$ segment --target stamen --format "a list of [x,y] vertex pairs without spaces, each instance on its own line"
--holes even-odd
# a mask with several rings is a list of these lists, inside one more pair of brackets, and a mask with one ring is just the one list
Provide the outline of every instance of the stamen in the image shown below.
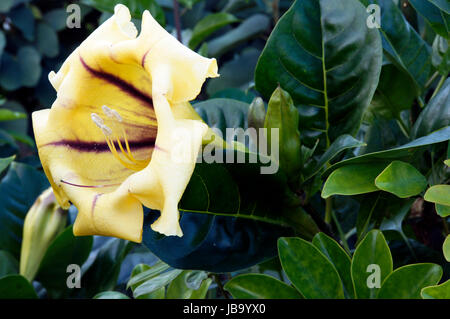
[[99,115],[95,113],[91,113],[91,118],[94,123],[100,128],[104,125],[104,121],[102,119]]
[[[136,160],[133,156],[130,148],[125,129],[121,124],[123,121],[123,119],[118,112],[112,109],[105,105],[103,105],[102,108],[103,112],[107,117],[111,119],[112,125],[112,129],[105,125],[103,120],[98,114],[94,113],[91,114],[91,118],[97,126],[101,129],[110,150],[116,159],[124,166],[129,169],[133,170],[138,171],[144,168],[148,163],[148,161],[142,160]],[[122,138],[125,140],[126,152],[122,144],[121,139],[116,133],[113,138],[113,132],[117,132],[117,126],[119,125],[122,132]],[[120,155],[121,153],[131,163],[123,160]],[[116,148],[115,143],[116,141],[120,149],[120,154]]]

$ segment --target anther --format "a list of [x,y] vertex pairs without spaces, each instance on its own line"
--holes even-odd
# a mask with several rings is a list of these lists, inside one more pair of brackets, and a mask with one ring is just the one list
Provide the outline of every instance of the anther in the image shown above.
[[118,112],[113,109],[111,109],[111,112],[114,117],[119,121],[117,122],[122,122],[123,120],[121,116],[120,116]]
[[103,125],[100,126],[101,129],[103,133],[107,136],[113,135],[112,134],[112,130],[107,126],[103,124]]
[[114,116],[111,109],[108,106],[104,105],[103,104],[102,109],[105,115],[111,118],[114,117]]
[[95,113],[91,113],[91,118],[94,123],[100,128],[104,125],[104,121],[102,119],[99,115]]

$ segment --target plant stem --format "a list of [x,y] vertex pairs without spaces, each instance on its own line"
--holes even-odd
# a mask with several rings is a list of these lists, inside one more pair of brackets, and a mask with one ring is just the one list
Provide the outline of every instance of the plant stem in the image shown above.
[[440,90],[446,79],[446,76],[441,76],[441,78],[437,86],[430,99],[431,100],[438,92]]
[[177,38],[179,42],[182,42],[181,28],[180,15],[179,4],[177,0],[173,0],[173,13],[176,31],[177,33]]
[[437,72],[436,70],[435,72],[427,82],[424,87],[427,88],[428,88],[439,74],[438,70]]
[[335,211],[331,211],[331,214],[334,221],[340,237],[344,248],[350,256],[351,252],[347,242],[345,235],[337,218],[334,212]]
[[331,223],[332,215],[331,217],[332,211],[332,198],[330,197],[329,196],[326,200],[325,217],[324,219],[325,223],[329,224]]
[[408,130],[405,124],[400,117],[395,121],[398,123],[398,124],[403,134],[409,139],[410,137],[408,131]]
[[229,299],[229,295],[228,294],[224,289],[223,285],[220,279],[218,274],[214,274],[213,276],[216,283],[219,289],[219,290],[224,297],[225,299]]

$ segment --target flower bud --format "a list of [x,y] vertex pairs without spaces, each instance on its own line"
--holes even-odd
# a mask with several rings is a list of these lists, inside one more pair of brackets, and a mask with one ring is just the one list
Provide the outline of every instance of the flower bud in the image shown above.
[[31,282],[37,273],[41,262],[47,250],[51,243],[65,228],[67,219],[67,211],[62,209],[57,202],[51,187],[40,195],[30,209],[27,214],[24,222],[22,244],[20,262],[20,274],[27,278]]
[[266,112],[263,100],[259,97],[256,97],[252,102],[249,107],[248,116],[248,127],[251,127],[256,129],[257,130],[264,127],[264,122],[266,114]]

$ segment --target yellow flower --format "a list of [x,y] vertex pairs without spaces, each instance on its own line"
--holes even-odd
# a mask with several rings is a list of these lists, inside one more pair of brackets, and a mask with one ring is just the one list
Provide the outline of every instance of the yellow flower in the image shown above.
[[189,181],[195,166],[196,157],[208,128],[188,103],[198,95],[206,78],[218,76],[216,60],[204,58],[181,44],[154,20],[148,11],[143,12],[141,31],[139,35],[131,19],[128,7],[117,5],[113,16],[96,29],[68,58],[57,73],[51,72],[48,78],[57,92],[57,98],[50,109],[33,112],[33,126],[41,162],[59,203],[66,210],[72,202],[78,209],[78,215],[74,225],[74,235],[94,235],[113,236],[137,242],[142,241],[143,205],[161,211],[161,217],[152,224],[152,229],[166,235],[183,235],[179,223],[178,203]]

